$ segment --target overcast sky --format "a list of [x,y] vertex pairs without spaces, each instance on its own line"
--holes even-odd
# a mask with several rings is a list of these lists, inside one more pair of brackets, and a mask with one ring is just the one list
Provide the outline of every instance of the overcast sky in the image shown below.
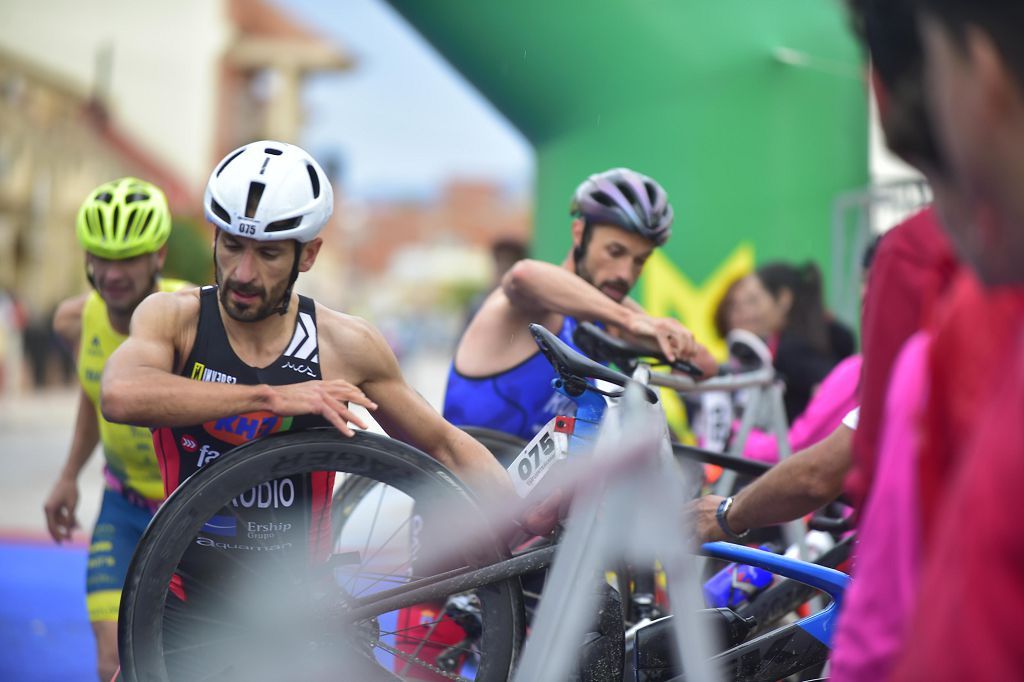
[[356,69],[339,75],[318,76],[309,82],[303,97],[307,120],[302,143],[325,162],[333,155],[341,165],[341,184],[346,195],[364,198],[430,196],[450,178],[489,179],[516,192],[528,192],[532,173],[532,152],[523,137],[451,67],[384,0],[273,0],[320,33],[338,42],[358,60]]

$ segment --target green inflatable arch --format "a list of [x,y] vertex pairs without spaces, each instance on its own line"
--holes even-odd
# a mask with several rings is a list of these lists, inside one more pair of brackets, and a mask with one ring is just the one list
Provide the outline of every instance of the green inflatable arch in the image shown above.
[[815,259],[829,276],[832,202],[838,193],[864,186],[867,180],[867,103],[861,55],[847,27],[842,3],[835,0],[532,0],[498,2],[455,0],[389,0],[535,147],[537,163],[534,251],[540,259],[561,260],[569,245],[567,206],[574,187],[588,174],[614,166],[628,166],[657,178],[670,193],[677,217],[673,239],[649,265],[640,288],[640,300],[655,313],[678,316],[703,339],[712,338],[711,316],[725,287],[757,261]]

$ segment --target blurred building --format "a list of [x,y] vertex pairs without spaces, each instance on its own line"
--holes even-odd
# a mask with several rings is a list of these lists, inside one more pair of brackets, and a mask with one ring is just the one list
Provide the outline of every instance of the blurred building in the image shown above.
[[16,289],[33,307],[47,307],[74,289],[80,281],[77,248],[68,238],[78,204],[91,187],[118,175],[135,174],[164,186],[176,215],[201,215],[200,196],[211,166],[231,148],[261,136],[295,141],[302,121],[299,86],[310,74],[350,68],[353,62],[344,52],[263,0],[184,0],[171,4],[108,0],[92,3],[57,0],[43,4],[29,0],[11,0],[0,13],[0,285]]
[[97,2],[6,0],[0,10],[0,290],[12,290],[33,319],[47,316],[59,300],[84,288],[82,255],[73,237],[74,216],[87,191],[104,181],[130,173],[159,184],[167,193],[175,216],[201,218],[201,192],[213,164],[236,145],[266,137],[296,142],[301,125],[300,86],[309,75],[352,68],[353,60],[341,49],[263,0],[181,0],[172,4],[101,0]]
[[475,294],[491,285],[493,274],[491,247],[496,241],[510,239],[529,243],[533,208],[524,198],[512,196],[497,185],[471,181],[453,181],[434,199],[417,202],[360,204],[341,199],[337,212],[337,228],[326,237],[320,258],[343,260],[348,264],[343,277],[320,277],[330,270],[320,264],[300,280],[302,288],[327,304],[371,318],[385,333],[397,351],[404,353],[443,348],[449,352],[465,321],[466,306]]
[[343,248],[350,252],[354,270],[364,276],[385,273],[399,250],[410,244],[431,242],[457,244],[485,254],[494,242],[503,238],[516,238],[529,242],[532,208],[526,201],[509,197],[499,186],[488,183],[462,180],[449,183],[435,202],[381,203],[342,211],[339,226],[345,235]]

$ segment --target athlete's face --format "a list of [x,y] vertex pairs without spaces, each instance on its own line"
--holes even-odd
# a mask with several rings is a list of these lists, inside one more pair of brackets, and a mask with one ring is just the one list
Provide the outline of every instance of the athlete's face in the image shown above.
[[[295,241],[289,240],[268,242],[239,237],[217,230],[215,247],[217,280],[220,285],[219,295],[221,303],[228,315],[236,320],[244,322],[257,321],[270,315],[279,304],[288,287],[295,256]],[[299,272],[308,270],[314,259],[320,243],[319,239],[305,245],[299,263]]]
[[[596,225],[591,228],[590,240],[581,262],[576,263],[576,271],[578,275],[616,301],[621,302],[629,293],[638,279],[647,260],[655,248],[652,242],[632,232],[610,225]],[[578,246],[582,237],[582,224],[578,221],[574,226],[574,246]]]
[[131,315],[137,305],[152,292],[156,278],[162,267],[167,250],[163,248],[157,252],[120,260],[110,260],[87,253],[87,268],[91,275],[97,291],[111,312],[123,315]]

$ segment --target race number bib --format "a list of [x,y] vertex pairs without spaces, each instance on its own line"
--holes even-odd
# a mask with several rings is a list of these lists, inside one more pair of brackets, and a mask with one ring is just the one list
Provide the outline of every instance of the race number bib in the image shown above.
[[734,414],[730,393],[716,391],[706,393],[701,396],[701,401],[703,447],[714,452],[725,452],[731,433]]
[[556,431],[554,427],[556,419],[552,419],[528,444],[507,469],[509,475],[519,495],[523,498],[536,486],[557,460],[566,457],[568,446],[568,434]]

